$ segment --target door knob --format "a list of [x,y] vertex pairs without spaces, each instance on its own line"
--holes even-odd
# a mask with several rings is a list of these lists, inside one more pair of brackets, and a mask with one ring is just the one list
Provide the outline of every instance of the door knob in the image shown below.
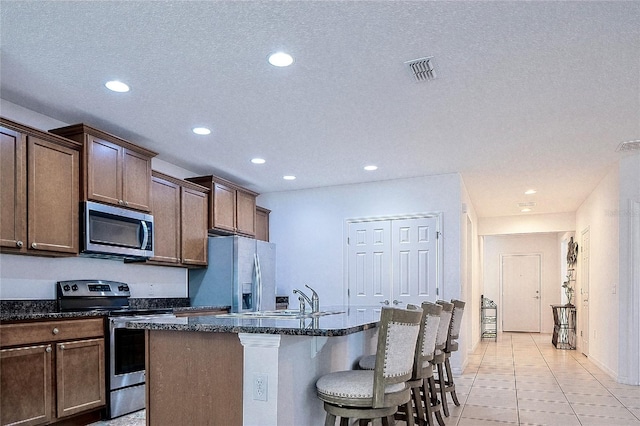
[[389,305],[389,303],[388,299],[383,300],[385,301],[381,301],[378,303],[382,304]]
[[394,299],[392,303],[395,305],[397,305],[401,303],[400,301]]

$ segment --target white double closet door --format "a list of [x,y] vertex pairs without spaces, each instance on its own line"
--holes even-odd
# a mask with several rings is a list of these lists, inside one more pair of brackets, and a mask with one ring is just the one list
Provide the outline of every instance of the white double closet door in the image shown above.
[[348,221],[347,259],[348,267],[348,297],[350,306],[385,306],[404,305],[408,303],[419,304],[425,300],[433,301],[437,300],[439,266],[438,251],[439,217],[434,216],[361,221]]

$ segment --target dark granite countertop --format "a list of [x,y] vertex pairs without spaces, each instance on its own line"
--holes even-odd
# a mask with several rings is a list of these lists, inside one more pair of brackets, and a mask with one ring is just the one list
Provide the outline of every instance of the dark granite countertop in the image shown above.
[[379,319],[379,307],[360,307],[356,308],[332,307],[324,307],[320,311],[343,311],[339,313],[311,318],[285,318],[281,319],[265,318],[236,318],[218,315],[205,315],[182,317],[165,316],[148,320],[139,320],[127,322],[127,328],[138,329],[180,331],[224,333],[245,333],[313,336],[342,336],[377,327]]
[[[49,320],[94,317],[103,317],[108,316],[108,312],[100,310],[59,312],[57,300],[2,300],[0,303],[0,322],[39,320]],[[130,298],[129,302],[131,309],[172,309],[177,312],[186,311],[192,308],[188,307],[189,298]],[[227,309],[230,307],[211,307],[212,310],[218,309]]]

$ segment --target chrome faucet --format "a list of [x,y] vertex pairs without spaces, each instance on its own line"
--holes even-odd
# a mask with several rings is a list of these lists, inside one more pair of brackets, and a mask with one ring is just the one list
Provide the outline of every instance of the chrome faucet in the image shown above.
[[300,310],[301,314],[304,314],[306,309],[305,300],[312,309],[312,313],[316,313],[319,312],[319,298],[317,292],[306,284],[304,285],[312,291],[312,297],[310,298],[299,289],[294,289],[293,292],[299,294],[298,298],[300,302]]

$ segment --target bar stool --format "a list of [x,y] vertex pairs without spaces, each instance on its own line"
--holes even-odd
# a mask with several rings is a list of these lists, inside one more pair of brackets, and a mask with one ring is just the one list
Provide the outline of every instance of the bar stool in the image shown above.
[[444,363],[446,376],[445,379],[445,392],[449,392],[455,405],[460,406],[455,389],[455,385],[450,363],[450,359],[452,352],[458,351],[458,344],[457,340],[460,332],[463,313],[464,313],[465,302],[463,301],[452,299],[453,309],[450,329],[449,330],[449,335],[444,349],[445,357]]
[[[440,424],[444,424],[440,412],[441,406],[437,396],[433,374],[433,367],[429,361],[434,358],[435,342],[442,309],[440,305],[429,302],[423,302],[421,306],[423,313],[421,326],[416,347],[412,377],[408,384],[411,388],[413,400],[398,408],[395,418],[411,424],[411,420],[406,416],[410,409],[405,405],[413,403],[419,424],[433,425],[433,415],[436,415]],[[358,366],[362,369],[369,370],[375,368],[376,354],[361,358]],[[424,382],[430,378],[430,382]]]
[[[341,419],[341,425],[348,425],[348,419],[359,419],[361,425],[367,424],[368,420],[381,418],[383,425],[394,424],[393,416],[397,411],[399,406],[411,401],[411,389],[406,382],[411,378],[417,341],[421,326],[423,310],[409,304],[406,309],[382,307],[377,346],[377,356],[374,370],[353,370],[330,373],[321,377],[316,384],[318,398],[323,401],[326,413],[325,426],[334,425],[337,416]],[[409,418],[413,419],[411,404],[408,404]]]
[[440,395],[440,399],[442,406],[442,410],[446,417],[449,417],[449,413],[446,396],[446,388],[444,370],[445,354],[444,350],[448,339],[451,322],[453,308],[454,304],[439,300],[436,303],[442,306],[440,321],[436,337],[435,352],[431,364],[436,367],[438,377],[434,382],[438,384],[438,388]]

